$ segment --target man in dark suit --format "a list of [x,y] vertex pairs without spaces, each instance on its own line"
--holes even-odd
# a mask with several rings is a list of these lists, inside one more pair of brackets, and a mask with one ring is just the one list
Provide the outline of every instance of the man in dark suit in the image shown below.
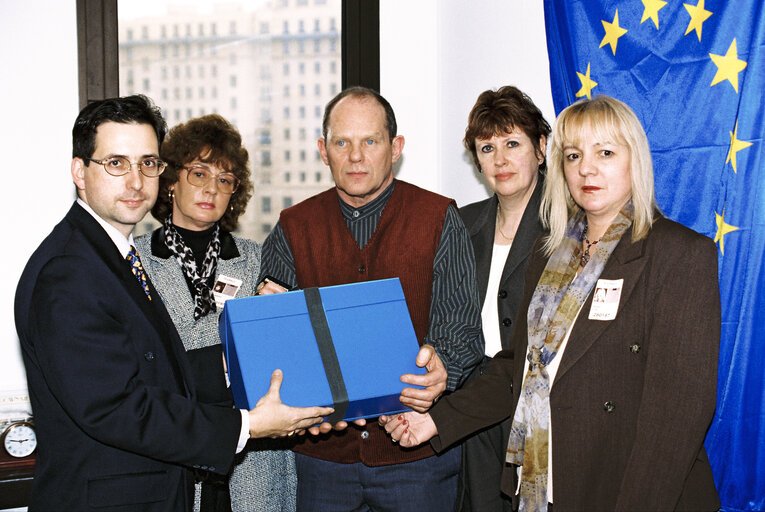
[[279,374],[272,378],[272,391],[250,412],[196,403],[188,372],[188,364],[180,339],[159,297],[144,274],[132,244],[132,229],[157,200],[158,176],[165,167],[157,155],[167,128],[158,109],[143,95],[94,102],[81,111],[74,125],[71,173],[79,195],[75,204],[31,257],[19,281],[15,304],[16,325],[22,348],[38,436],[38,453],[30,510],[189,510],[192,481],[188,466],[225,474],[250,435],[257,436],[285,434],[270,421],[280,411],[292,419],[291,428],[304,428],[320,420],[314,417],[301,421],[300,411],[282,405],[278,399]]

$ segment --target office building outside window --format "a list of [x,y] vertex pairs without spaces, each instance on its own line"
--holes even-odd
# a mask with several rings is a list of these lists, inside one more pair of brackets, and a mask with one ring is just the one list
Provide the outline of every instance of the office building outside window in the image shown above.
[[[193,3],[169,0],[124,0],[119,2],[120,95],[142,93],[152,98],[165,114],[170,127],[203,113],[218,113],[236,125],[249,152],[255,190],[252,200],[240,222],[239,234],[261,242],[278,219],[279,210],[270,198],[282,198],[280,206],[296,203],[329,187],[331,182],[320,177],[329,175],[320,159],[303,157],[316,151],[316,139],[305,135],[320,133],[322,107],[339,90],[340,34],[341,1],[337,0],[310,1],[296,0],[250,0],[218,2],[200,0]],[[147,217],[137,229],[144,233],[157,225]],[[313,116],[306,116],[305,100],[312,91]],[[290,172],[303,176],[316,176],[315,180],[287,180]],[[292,152],[300,156],[299,161],[286,162]],[[282,95],[270,91],[288,91]],[[299,93],[288,95],[290,89]],[[290,138],[292,132],[300,136]]]

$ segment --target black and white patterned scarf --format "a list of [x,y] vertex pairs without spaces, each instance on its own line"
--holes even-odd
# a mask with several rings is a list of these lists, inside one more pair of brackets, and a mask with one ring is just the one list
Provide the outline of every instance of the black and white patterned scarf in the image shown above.
[[216,311],[216,306],[212,291],[209,284],[211,276],[215,275],[220,250],[219,225],[216,223],[212,238],[209,242],[201,269],[197,269],[197,265],[193,252],[186,244],[172,222],[172,212],[165,218],[164,225],[165,243],[181,267],[183,274],[192,284],[192,296],[195,305],[194,312],[194,319],[197,320],[212,311]]

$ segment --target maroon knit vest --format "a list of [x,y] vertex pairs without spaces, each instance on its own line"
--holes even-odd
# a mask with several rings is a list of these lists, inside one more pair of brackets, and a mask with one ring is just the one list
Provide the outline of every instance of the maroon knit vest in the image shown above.
[[[299,288],[334,285],[396,277],[400,279],[417,337],[420,345],[428,331],[432,286],[433,262],[439,242],[446,210],[451,200],[402,181],[397,180],[392,194],[382,213],[377,228],[365,247],[361,250],[353,238],[341,213],[336,189],[330,189],[281,212],[280,222],[293,254]],[[306,435],[296,447],[294,451],[325,460],[342,463],[362,462],[369,467],[414,461],[433,455],[434,451],[428,444],[415,449],[404,449],[392,442],[375,420],[370,420],[365,428],[350,426],[347,430],[316,437]]]

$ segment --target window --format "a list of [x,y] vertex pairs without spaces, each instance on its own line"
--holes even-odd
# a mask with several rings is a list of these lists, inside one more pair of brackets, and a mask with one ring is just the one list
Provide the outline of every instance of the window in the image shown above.
[[319,106],[315,106],[314,111],[314,117],[319,119],[322,118],[322,108]]
[[263,223],[262,225],[261,223],[261,233],[264,237],[268,235],[270,233],[271,229],[271,225],[267,223]]
[[271,211],[271,198],[267,196],[263,196],[265,197],[261,197],[261,212],[264,213],[270,213]]
[[322,174],[321,172],[316,172],[315,175],[315,180],[317,183],[321,182]]
[[282,209],[285,209],[290,207],[294,204],[293,203],[292,197],[288,196],[286,196],[282,198]]
[[144,39],[144,40],[149,38],[149,32],[148,27],[144,26],[143,28],[142,26],[142,39]]
[[150,82],[148,78],[145,78],[143,81],[143,89],[146,91],[150,91]]
[[[316,155],[315,128],[320,134],[321,114],[333,80],[339,88],[341,79],[340,54],[329,54],[330,40],[337,39],[335,48],[340,49],[341,9],[349,0],[260,0],[226,0],[224,7],[219,0],[197,0],[185,3],[183,9],[171,9],[172,15],[164,16],[161,9],[149,9],[131,19],[123,19],[123,13],[140,10],[139,2],[119,0],[119,25],[120,92],[149,93],[168,114],[167,121],[172,126],[191,117],[218,112],[235,124],[249,153],[257,187],[246,214],[240,220],[240,233],[262,242],[282,207],[296,203],[321,191],[328,181],[315,181],[315,173],[323,168],[310,155]],[[127,86],[128,70],[132,71],[132,85]],[[143,26],[148,28],[148,38],[142,40]],[[268,198],[267,212],[263,212],[263,198]],[[126,42],[128,30],[132,31],[132,42]],[[138,65],[128,65],[131,56]],[[104,28],[117,35],[116,28]]]

